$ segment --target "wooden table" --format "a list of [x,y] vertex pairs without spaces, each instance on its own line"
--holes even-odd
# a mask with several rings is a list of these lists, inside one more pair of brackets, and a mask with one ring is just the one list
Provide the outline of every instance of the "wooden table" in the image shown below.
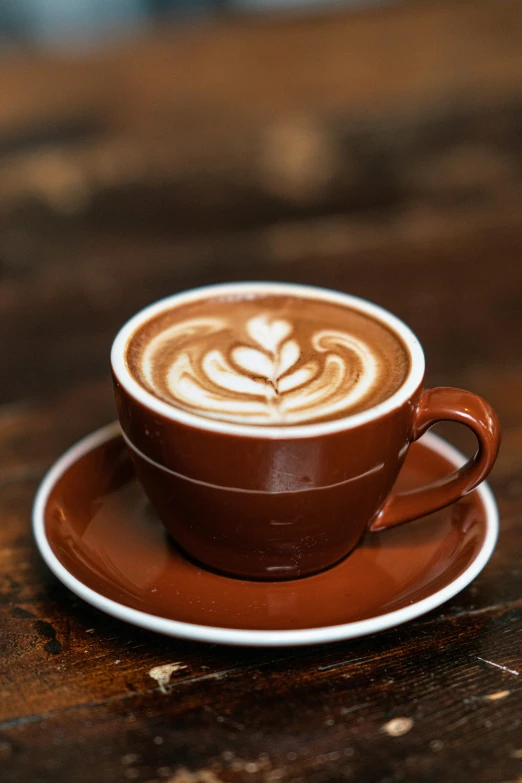
[[[304,20],[298,25],[238,22],[212,30],[176,33],[169,47],[165,39],[139,43],[107,56],[66,63],[36,56],[13,56],[0,71],[5,97],[0,119],[0,326],[2,334],[0,432],[0,780],[4,783],[220,782],[455,781],[514,783],[522,777],[522,559],[521,513],[522,393],[522,234],[520,5],[507,2],[420,3],[376,12]],[[424,341],[429,383],[467,387],[487,397],[498,410],[504,427],[503,447],[490,481],[500,505],[501,537],[493,559],[474,584],[447,604],[413,623],[369,638],[321,647],[280,650],[233,649],[166,639],[120,623],[76,599],[45,569],[29,532],[32,497],[47,467],[74,441],[115,417],[107,355],[116,328],[137,308],[165,294],[198,284],[246,278],[293,280],[335,287],[376,301],[404,318]],[[168,685],[161,689],[149,672],[164,664],[176,664]],[[465,451],[473,446],[466,432],[450,427],[442,431]],[[257,65],[276,60],[287,89]],[[181,75],[173,65],[183,57],[198,67]],[[343,34],[361,43],[356,54],[345,51]],[[357,56],[356,95],[346,87]],[[305,71],[311,45],[316,69]],[[421,43],[428,22],[433,38]],[[487,69],[476,53],[486,51]],[[415,55],[416,70],[404,65]]]

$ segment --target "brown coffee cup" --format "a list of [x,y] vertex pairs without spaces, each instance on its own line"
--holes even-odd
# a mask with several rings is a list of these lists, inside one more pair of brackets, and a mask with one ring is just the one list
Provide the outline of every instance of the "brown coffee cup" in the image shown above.
[[[144,490],[172,538],[188,555],[212,569],[246,579],[277,580],[301,577],[324,570],[347,556],[367,530],[374,532],[418,518],[450,504],[475,488],[489,474],[498,453],[501,429],[496,414],[487,402],[470,392],[451,388],[423,389],[424,355],[417,338],[404,323],[378,306],[355,297],[310,286],[264,283],[237,283],[207,287],[169,297],[141,311],[123,326],[113,344],[111,358],[117,407],[123,434]],[[399,337],[409,353],[410,368],[405,381],[390,397],[369,409],[340,418],[292,426],[257,426],[222,421],[188,412],[157,398],[136,381],[125,362],[126,345],[140,325],[162,312],[208,296],[238,297],[270,292],[328,301],[363,313],[385,325]],[[478,440],[477,452],[464,466],[446,478],[414,492],[395,493],[391,491],[411,442],[417,439],[435,423],[444,420],[460,422],[471,428]]]

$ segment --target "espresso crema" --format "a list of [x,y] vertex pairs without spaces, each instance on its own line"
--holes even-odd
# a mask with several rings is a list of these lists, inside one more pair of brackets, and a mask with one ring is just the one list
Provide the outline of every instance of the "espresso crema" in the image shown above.
[[224,296],[208,297],[167,309],[139,326],[127,343],[125,360],[130,373],[147,391],[168,404],[197,415],[232,423],[264,426],[292,426],[342,418],[375,406],[394,394],[405,381],[410,369],[409,353],[399,337],[381,322],[355,309],[318,298],[256,293],[244,297]]

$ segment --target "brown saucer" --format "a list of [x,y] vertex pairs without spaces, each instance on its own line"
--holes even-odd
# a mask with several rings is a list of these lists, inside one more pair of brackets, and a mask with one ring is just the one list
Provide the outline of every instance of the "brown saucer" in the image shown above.
[[[37,544],[48,565],[68,587],[95,606],[117,617],[166,634],[234,644],[303,644],[347,638],[378,631],[416,617],[446,601],[469,583],[485,565],[494,548],[499,528],[495,503],[486,484],[451,507],[399,528],[367,536],[359,547],[340,564],[326,572],[303,579],[276,583],[242,581],[215,574],[188,560],[168,538],[139,486],[117,425],[111,425],[81,441],[61,458],[43,481],[34,505],[34,530]],[[412,445],[398,481],[401,489],[413,488],[445,476],[465,458],[438,437],[429,434]]]

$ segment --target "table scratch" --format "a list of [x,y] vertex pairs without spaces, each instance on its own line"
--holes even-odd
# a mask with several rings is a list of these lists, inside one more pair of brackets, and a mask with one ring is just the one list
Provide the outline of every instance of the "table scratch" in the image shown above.
[[512,674],[516,676],[520,676],[520,672],[514,670],[507,667],[491,661],[478,656],[475,656],[477,659],[495,667]]
[[317,671],[325,671],[343,666],[345,665],[363,660],[361,656],[360,658],[350,659],[339,661],[329,665],[318,667]]

